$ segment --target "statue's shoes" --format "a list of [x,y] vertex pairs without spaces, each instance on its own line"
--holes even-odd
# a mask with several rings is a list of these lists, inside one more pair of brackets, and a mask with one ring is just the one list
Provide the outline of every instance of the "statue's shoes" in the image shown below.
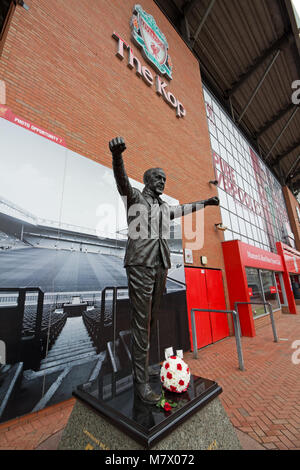
[[153,366],[149,366],[148,369],[148,373],[150,377],[159,376],[160,374],[160,369],[154,368]]
[[145,403],[150,404],[154,404],[158,403],[161,397],[161,396],[155,393],[151,388],[149,384],[150,383],[135,383],[135,390],[140,399]]

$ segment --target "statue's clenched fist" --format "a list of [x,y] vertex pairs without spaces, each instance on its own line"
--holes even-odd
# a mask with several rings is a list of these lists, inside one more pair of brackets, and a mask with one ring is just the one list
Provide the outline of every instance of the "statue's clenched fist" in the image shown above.
[[109,142],[109,148],[112,154],[115,155],[119,155],[126,150],[126,147],[124,139],[121,137],[116,137]]
[[210,205],[214,205],[218,206],[220,203],[219,198],[215,196],[216,197],[209,198],[209,199],[205,201],[205,206]]

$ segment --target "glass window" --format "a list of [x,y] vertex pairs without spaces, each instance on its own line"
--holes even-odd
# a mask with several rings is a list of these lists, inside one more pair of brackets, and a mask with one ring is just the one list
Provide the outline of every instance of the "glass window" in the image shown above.
[[203,88],[204,99],[205,101],[211,105],[212,105],[212,101],[210,96]]
[[235,159],[235,167],[238,174],[238,176],[241,172],[241,167],[237,159]]
[[233,147],[232,151],[234,158],[238,160],[238,154],[236,149],[233,145]]
[[228,206],[229,210],[235,214],[237,213],[236,208],[236,207],[233,197],[228,194],[227,193]]
[[224,146],[220,144],[220,155],[226,162],[228,161],[227,154],[226,150]]
[[[220,143],[224,146],[225,146],[225,139],[223,133],[218,129],[217,133],[218,135],[218,139]],[[217,125],[219,128],[218,124]]]
[[239,222],[238,224],[238,219],[235,215],[231,214],[231,220],[232,226],[232,230],[238,233],[240,233]]
[[218,193],[220,201],[220,206],[226,208],[226,209],[228,208],[227,197],[226,192],[219,188],[218,189]]
[[236,203],[236,212],[239,217],[240,218],[244,218],[244,215],[243,208],[242,204],[238,203],[237,205]]
[[221,111],[220,115],[223,123],[226,125],[227,123],[227,119],[225,114]]
[[254,223],[255,225],[255,217],[252,211],[249,211],[250,221],[252,225],[252,230],[253,228]]
[[222,221],[223,225],[229,228],[229,229],[231,228],[231,224],[229,212],[226,210],[222,208],[221,207],[221,211]]
[[249,222],[250,221],[250,217],[249,212],[250,212],[247,207],[248,206],[244,206],[244,218],[247,219],[245,220]]
[[211,134],[216,137],[217,137],[216,127],[213,122],[209,119],[208,120],[208,126],[210,134]]
[[261,270],[261,277],[265,301],[271,303],[273,310],[278,309],[280,306],[278,300],[277,289],[275,277],[273,272]]
[[213,109],[215,114],[219,117],[220,115],[220,111],[219,107],[215,102],[214,100],[213,103]]
[[241,217],[239,220],[240,230],[242,235],[247,235],[245,223],[243,219]]
[[258,235],[256,226],[252,226],[254,240],[257,241],[258,239]]
[[223,130],[224,134],[227,139],[229,138],[229,131],[228,130],[224,125]]
[[253,238],[252,230],[251,225],[247,222],[245,222],[246,228],[246,233],[248,237]]
[[[213,108],[216,128],[210,123],[210,112],[208,118],[208,123],[211,137],[212,147],[235,171],[236,184],[249,195],[253,201],[257,201],[257,210],[261,210],[262,217],[257,222],[248,212],[243,216],[247,222],[255,223],[259,228],[267,232],[266,237],[262,234],[256,242],[262,247],[275,251],[275,242],[283,240],[282,226],[288,220],[288,216],[280,184],[252,148],[228,115],[216,101],[209,91],[205,89],[204,94],[206,102]],[[272,219],[273,229],[265,222],[270,219],[268,213]],[[269,236],[274,234],[274,238],[270,244]],[[266,186],[268,189],[268,199],[266,199]],[[241,216],[238,211],[234,214]],[[251,231],[248,236],[251,240]],[[264,207],[260,206],[263,201]],[[241,197],[242,192],[238,193]]]
[[239,175],[237,181],[238,181],[238,185],[243,191],[244,189],[244,183],[243,178]]
[[233,168],[235,171],[235,160],[229,152],[227,152],[228,158],[228,162],[232,169]]
[[231,232],[228,230],[227,229],[224,233],[224,240],[226,241],[230,241],[231,239]]
[[215,117],[216,124],[218,128],[219,129],[222,131],[223,129],[221,120],[216,116]]
[[215,139],[212,135],[210,136],[212,149],[218,153],[219,155],[220,151],[219,144],[217,140],[218,139]]
[[226,138],[225,141],[225,145],[227,150],[232,153],[232,147],[230,142],[228,138]]
[[[246,268],[246,273],[248,286],[249,290],[251,289],[252,294],[250,297],[250,302],[264,302],[263,292],[261,286],[260,278],[258,269],[250,268]],[[253,316],[256,317],[265,313],[264,305],[255,304],[251,305]]]

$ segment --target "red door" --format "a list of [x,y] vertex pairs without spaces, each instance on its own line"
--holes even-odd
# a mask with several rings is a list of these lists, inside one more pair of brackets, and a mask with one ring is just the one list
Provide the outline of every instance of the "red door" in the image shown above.
[[[226,310],[226,306],[223,286],[222,273],[220,270],[216,270],[196,268],[185,268],[186,288],[190,336],[192,345],[192,337],[190,313],[192,308],[206,308],[211,309]],[[225,337],[229,336],[229,331],[227,319],[227,315],[222,313],[200,312],[196,312],[195,316],[196,320],[197,346],[200,348],[217,341]]]
[[[191,318],[190,313],[192,308],[208,308],[208,301],[207,294],[205,270],[196,268],[185,268],[186,290],[189,325],[190,336],[192,348],[193,349],[192,339]],[[197,336],[197,344],[198,348],[206,346],[208,344],[212,343],[212,336],[210,318],[209,312],[202,312],[195,315],[195,319]]]
[[[224,292],[223,282],[222,275],[222,271],[218,270],[206,270],[206,283],[208,299],[208,304],[210,309],[222,310],[226,310],[226,306]],[[216,313],[211,312],[210,316],[212,332],[212,341],[213,343],[228,336],[229,336],[229,330],[227,318],[227,314],[215,312]]]

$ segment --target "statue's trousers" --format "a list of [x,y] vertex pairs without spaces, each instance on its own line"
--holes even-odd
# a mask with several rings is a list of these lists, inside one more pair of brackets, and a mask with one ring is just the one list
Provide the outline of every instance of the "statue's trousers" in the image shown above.
[[135,382],[140,383],[145,383],[149,381],[148,368],[149,361],[150,331],[154,329],[158,315],[160,302],[165,288],[167,275],[168,270],[159,265],[155,267],[131,266],[126,267],[131,308],[132,358],[133,374]]

